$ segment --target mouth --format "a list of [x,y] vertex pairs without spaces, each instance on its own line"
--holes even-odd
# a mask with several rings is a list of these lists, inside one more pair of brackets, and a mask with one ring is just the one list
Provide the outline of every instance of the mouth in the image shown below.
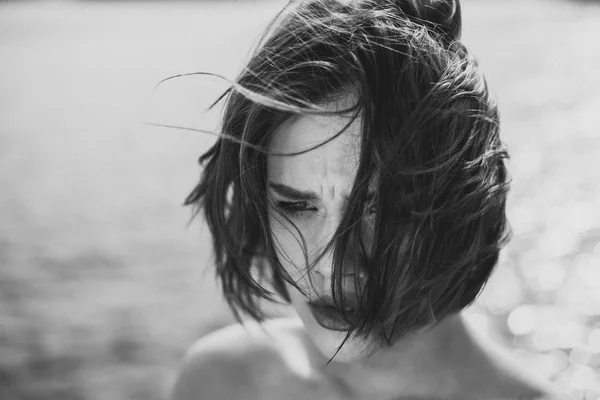
[[308,302],[309,309],[317,323],[323,328],[334,331],[345,332],[350,329],[352,321],[353,321],[358,317],[357,307],[353,306],[346,307],[345,310],[346,319],[345,320],[340,309],[334,306],[333,301],[316,300]]

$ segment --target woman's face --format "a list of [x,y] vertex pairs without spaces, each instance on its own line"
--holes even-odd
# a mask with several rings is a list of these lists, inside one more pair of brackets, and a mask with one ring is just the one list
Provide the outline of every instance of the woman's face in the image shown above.
[[[310,152],[294,156],[267,156],[267,183],[270,202],[269,223],[279,261],[297,284],[306,291],[307,297],[291,285],[287,285],[293,305],[315,344],[327,358],[332,357],[346,335],[346,327],[326,309],[314,304],[316,300],[328,296],[331,302],[332,254],[330,250],[308,273],[301,243],[295,229],[278,212],[290,219],[300,231],[306,241],[309,262],[313,261],[332,237],[339,224],[348,200],[359,161],[362,118],[359,117],[336,139]],[[270,152],[290,153],[313,147],[340,132],[351,120],[351,116],[301,116],[287,121],[273,133],[269,148]],[[355,271],[360,271],[359,276],[363,277],[365,263],[364,256],[349,244],[345,257],[343,282],[345,295],[350,294],[349,303],[353,301],[352,297]],[[336,356],[336,361],[351,361],[362,357],[366,351],[365,345],[351,337]],[[366,249],[371,246],[369,235],[372,217],[367,212],[363,221],[363,243]],[[351,105],[336,102],[328,107],[332,110]]]

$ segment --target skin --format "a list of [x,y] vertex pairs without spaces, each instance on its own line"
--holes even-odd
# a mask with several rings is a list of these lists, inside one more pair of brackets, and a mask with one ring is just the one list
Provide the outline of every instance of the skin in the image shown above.
[[[276,211],[278,204],[294,202],[294,208],[303,212],[286,215],[297,227],[305,238],[310,261],[321,252],[323,244],[329,241],[340,221],[358,169],[362,120],[360,116],[336,139],[310,152],[294,156],[267,156],[267,182],[281,184],[305,192],[315,192],[319,199],[299,202],[272,189],[268,193],[273,206],[269,221],[279,260],[290,276],[308,293],[307,297],[291,285],[287,285],[292,304],[304,326],[305,334],[317,350],[322,363],[334,356],[346,333],[329,330],[319,325],[308,308],[308,301],[330,292],[332,273],[332,252],[327,253],[308,273],[305,267],[303,251],[295,230]],[[456,315],[437,325],[401,339],[392,348],[378,349],[372,353],[368,344],[352,336],[335,356],[334,360],[322,373],[332,379],[338,379],[351,393],[376,392],[381,395],[399,393],[423,396],[445,396],[459,392],[471,366],[463,364],[463,360],[481,359],[478,368],[489,364],[468,331],[461,315]],[[299,152],[337,134],[351,121],[350,115],[336,116],[303,116],[287,121],[274,132],[270,144],[270,151],[281,153]],[[364,272],[364,257],[350,247],[344,265],[347,278],[344,285],[354,281],[353,274]],[[334,111],[350,107],[355,100],[351,95],[329,105],[325,108]],[[371,241],[368,235],[369,226],[372,222],[368,213],[364,218],[363,241],[368,249]],[[279,208],[285,215],[286,209]]]
[[[311,263],[331,238],[339,223],[356,174],[359,160],[361,121],[359,117],[341,136],[319,148],[297,156],[267,156],[267,185],[280,184],[305,192],[314,192],[320,199],[309,201],[300,201],[296,198],[285,196],[269,186],[268,193],[272,205],[269,220],[270,227],[280,262],[296,283],[309,293],[309,299],[292,286],[287,285],[293,306],[306,327],[307,331],[323,354],[328,357],[332,357],[345,336],[343,332],[330,331],[318,325],[308,309],[307,301],[329,293],[331,282],[332,252],[327,253],[307,275],[303,250],[297,238],[297,233],[289,223],[277,213],[277,204],[288,203],[301,213],[293,215],[286,214],[286,208],[279,208],[296,226],[305,238]],[[286,122],[273,133],[269,150],[273,152],[288,153],[299,151],[311,147],[336,134],[350,121],[350,117],[304,116]],[[349,246],[345,261],[344,285],[354,281],[354,273],[364,273],[363,258]],[[353,361],[363,359],[367,350],[364,344],[353,340],[346,344],[336,356],[337,361]],[[367,217],[363,222],[363,231],[367,231],[371,220]],[[331,104],[330,108],[349,106],[346,102]],[[370,238],[366,234],[362,239],[366,247],[370,247]]]
[[[316,322],[307,305],[308,301],[329,292],[331,280],[331,254],[325,255],[309,273],[305,269],[302,249],[290,224],[277,215],[284,202],[301,213],[286,214],[304,235],[311,260],[331,237],[339,223],[356,173],[360,146],[361,122],[360,117],[340,136],[326,145],[305,154],[294,156],[267,156],[267,181],[304,191],[314,192],[318,196],[310,201],[300,202],[271,188],[268,194],[272,206],[269,222],[281,265],[306,292],[307,297],[291,285],[286,286],[298,318],[270,321],[261,326],[249,321],[243,329],[236,325],[203,338],[190,352],[175,387],[174,400],[209,399],[375,399],[560,399],[545,384],[520,367],[489,341],[477,336],[470,328],[461,314],[451,316],[437,325],[400,339],[393,347],[368,352],[369,345],[354,338],[347,341],[331,363],[327,363],[344,339],[345,333],[325,329]],[[306,149],[336,134],[349,122],[349,116],[300,116],[285,123],[274,132],[270,144],[270,151],[288,153]],[[349,276],[348,282],[353,282],[354,274],[364,272],[361,255],[349,249],[344,265]],[[332,110],[349,107],[355,99],[350,96],[326,106]],[[363,242],[369,247],[368,227],[371,222],[367,213],[364,222],[365,226]]]

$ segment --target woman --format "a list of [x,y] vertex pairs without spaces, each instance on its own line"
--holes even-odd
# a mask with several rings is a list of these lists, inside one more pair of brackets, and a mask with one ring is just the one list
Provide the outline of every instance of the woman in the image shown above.
[[[217,271],[226,298],[240,322],[244,313],[256,321],[233,325],[202,338],[191,349],[176,384],[173,399],[557,399],[562,397],[471,331],[460,312],[473,302],[497,263],[499,251],[507,237],[505,206],[508,183],[504,160],[508,156],[499,138],[498,112],[476,63],[460,41],[461,14],[458,0],[309,0],[291,2],[273,22],[244,70],[227,93],[220,139],[199,161],[206,166],[201,181],[186,201],[202,210],[212,233]],[[266,320],[257,302],[274,299],[277,294],[295,308],[298,318]]]

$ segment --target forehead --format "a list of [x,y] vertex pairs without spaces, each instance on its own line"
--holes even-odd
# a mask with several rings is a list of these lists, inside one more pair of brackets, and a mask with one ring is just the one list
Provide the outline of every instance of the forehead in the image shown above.
[[[291,153],[305,150],[324,142],[344,130],[340,135],[331,141],[315,149],[300,155],[288,156],[278,156],[268,155],[267,160],[267,171],[269,180],[294,186],[299,189],[307,190],[309,189],[321,194],[338,192],[339,195],[347,195],[350,190],[358,168],[362,130],[362,121],[360,115],[353,120],[352,114],[346,115],[304,115],[288,120],[273,132],[269,146],[269,152],[286,153]],[[330,105],[331,110],[337,105]]]

